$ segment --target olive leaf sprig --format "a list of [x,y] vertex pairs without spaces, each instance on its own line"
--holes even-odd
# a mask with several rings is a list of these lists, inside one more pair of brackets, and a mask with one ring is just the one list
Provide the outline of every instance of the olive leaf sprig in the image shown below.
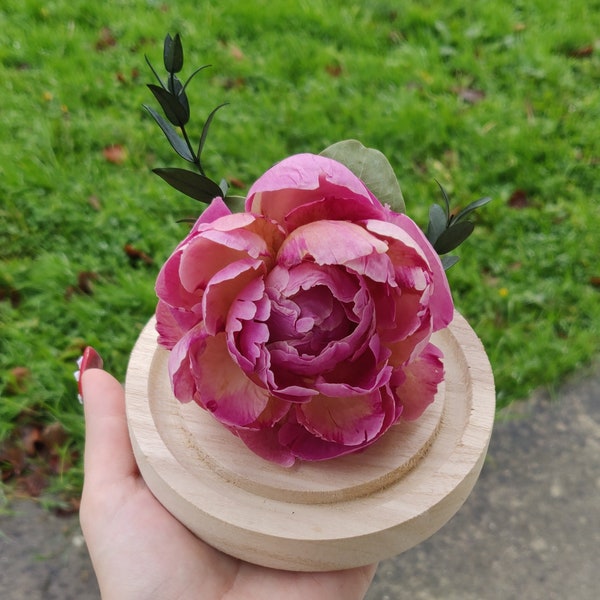
[[454,215],[450,209],[450,200],[445,190],[439,182],[438,182],[444,201],[444,207],[434,203],[430,208],[429,215],[429,221],[426,232],[426,237],[440,256],[445,270],[447,270],[459,260],[459,256],[442,256],[452,251],[468,238],[474,229],[474,223],[466,218],[471,213],[491,201],[491,197],[483,197],[471,203]]
[[[161,78],[146,55],[146,61],[160,85],[148,84],[149,88],[165,113],[166,119],[150,106],[143,105],[160,127],[171,146],[179,156],[195,166],[198,172],[179,168],[157,168],[152,170],[174,188],[194,199],[208,204],[217,196],[226,197],[228,186],[224,179],[218,184],[206,176],[201,159],[209,128],[217,111],[227,104],[222,104],[213,109],[205,121],[197,148],[193,146],[186,128],[190,118],[190,109],[186,88],[195,75],[211,65],[204,65],[195,70],[183,84],[176,75],[183,69],[184,57],[180,35],[176,34],[174,38],[168,33],[164,41],[163,61],[167,74],[166,84]],[[175,127],[179,128],[181,135],[179,135]]]

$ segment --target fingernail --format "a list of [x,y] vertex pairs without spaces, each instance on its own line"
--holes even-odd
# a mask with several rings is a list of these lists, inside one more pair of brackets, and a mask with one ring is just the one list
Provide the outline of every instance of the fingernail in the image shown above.
[[102,368],[103,364],[103,360],[93,347],[89,346],[85,348],[85,349],[81,357],[77,360],[78,370],[73,374],[78,384],[78,398],[80,402],[83,402],[81,376],[88,368]]

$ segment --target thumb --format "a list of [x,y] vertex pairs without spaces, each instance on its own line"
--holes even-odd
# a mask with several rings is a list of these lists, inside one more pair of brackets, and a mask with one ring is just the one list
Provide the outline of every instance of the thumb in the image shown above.
[[85,419],[85,447],[84,462],[85,486],[93,490],[97,486],[110,486],[138,473],[129,437],[125,412],[125,397],[123,388],[115,378],[101,369],[90,369],[82,373],[82,391]]

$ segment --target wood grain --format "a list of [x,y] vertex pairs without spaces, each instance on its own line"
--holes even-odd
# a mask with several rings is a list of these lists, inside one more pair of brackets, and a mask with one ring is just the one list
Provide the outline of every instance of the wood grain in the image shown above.
[[481,342],[461,315],[456,314],[450,327],[434,335],[434,342],[443,350],[446,376],[435,401],[418,421],[396,425],[382,439],[361,453],[322,462],[302,462],[289,469],[268,463],[247,450],[243,443],[195,403],[181,404],[173,396],[167,374],[168,352],[157,346],[154,319],[147,324],[132,352],[126,379],[127,418],[134,451],[141,473],[152,491],[165,507],[200,538],[229,554],[268,567],[305,571],[340,569],[367,564],[399,554],[434,534],[460,508],[476,482],[487,450],[495,411],[495,397],[492,371]]

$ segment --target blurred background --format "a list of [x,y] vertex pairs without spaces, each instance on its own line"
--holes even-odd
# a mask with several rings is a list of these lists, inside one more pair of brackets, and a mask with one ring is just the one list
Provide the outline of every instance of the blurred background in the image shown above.
[[145,56],[161,71],[164,34],[181,33],[185,53],[184,80],[200,65],[213,65],[196,76],[187,89],[193,115],[187,130],[198,139],[210,110],[227,101],[213,121],[203,155],[205,170],[216,181],[224,177],[239,196],[272,164],[295,152],[317,152],[334,142],[352,137],[386,154],[400,181],[409,215],[425,229],[430,204],[441,201],[438,180],[457,208],[486,195],[494,200],[477,214],[475,234],[459,249],[460,262],[448,272],[457,308],[465,315],[486,346],[496,377],[499,408],[526,398],[537,388],[552,389],[597,357],[600,338],[600,223],[598,166],[600,154],[600,2],[591,0],[450,1],[202,1],[119,0],[93,3],[76,0],[3,0],[0,10],[0,298],[0,455],[3,497],[27,496],[62,512],[76,512],[82,477],[83,418],[72,373],[83,348],[90,343],[104,356],[106,368],[122,380],[132,345],[155,309],[154,283],[159,267],[189,228],[176,219],[198,215],[204,206],[171,189],[150,171],[153,167],[184,166],[142,105],[158,106],[145,84],[154,81]]

